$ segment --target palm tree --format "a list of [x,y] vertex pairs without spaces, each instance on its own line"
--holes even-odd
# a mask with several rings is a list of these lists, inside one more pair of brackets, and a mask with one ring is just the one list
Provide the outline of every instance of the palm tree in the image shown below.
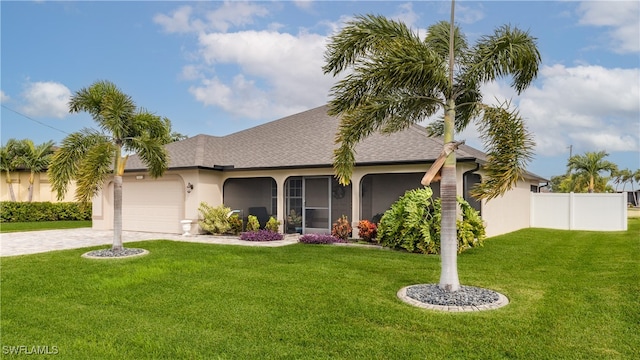
[[114,217],[114,237],[112,250],[117,251],[122,250],[122,177],[129,154],[136,153],[148,168],[150,175],[154,178],[161,176],[167,168],[168,157],[163,145],[169,142],[171,128],[169,120],[152,114],[144,110],[137,110],[130,96],[125,94],[110,81],[99,81],[76,92],[69,101],[69,108],[72,113],[84,111],[89,113],[101,130],[86,129],[70,134],[63,140],[61,148],[54,154],[49,173],[53,187],[59,199],[63,198],[67,190],[67,186],[73,179],[77,182],[76,199],[81,202],[89,202],[102,188],[109,176],[113,175]]
[[11,172],[15,171],[18,165],[18,159],[20,143],[18,140],[12,138],[8,140],[5,146],[0,147],[0,171],[5,172],[5,180],[7,184],[9,190],[11,201],[15,202],[16,198],[15,193],[13,187],[13,181],[12,177]]
[[639,206],[638,201],[637,194],[634,188],[634,182],[636,182],[640,184],[640,169],[636,169],[635,172],[633,172],[630,182],[631,182],[632,190],[634,201],[634,206]]
[[364,138],[377,131],[388,133],[399,131],[433,116],[441,109],[445,115],[428,126],[430,135],[442,135],[444,142],[443,155],[445,160],[441,172],[442,223],[441,228],[441,275],[439,287],[447,291],[457,291],[460,287],[457,270],[456,209],[456,159],[453,151],[459,143],[454,141],[454,134],[463,130],[472,120],[476,120],[488,151],[489,163],[485,165],[486,178],[474,193],[478,197],[490,199],[502,194],[511,187],[523,173],[525,165],[532,155],[533,142],[517,112],[510,109],[508,101],[500,106],[487,106],[482,103],[480,85],[512,74],[512,85],[519,94],[526,89],[536,77],[541,59],[535,39],[517,28],[502,26],[491,35],[480,38],[474,46],[470,47],[460,29],[454,25],[454,4],[452,1],[450,22],[442,21],[430,27],[424,39],[400,22],[373,15],[359,16],[331,38],[325,55],[326,63],[322,70],[335,76],[349,68],[350,72],[331,89],[330,114],[342,116],[336,139],[338,147],[334,152],[334,171],[341,184],[349,184],[355,162],[354,147]]
[[46,170],[50,164],[53,152],[53,141],[49,141],[36,146],[31,139],[24,139],[21,143],[22,150],[18,160],[19,165],[30,171],[28,194],[28,201],[31,202],[33,198],[33,187],[36,173],[40,173]]
[[617,166],[613,163],[603,159],[610,154],[603,151],[598,152],[587,152],[583,155],[575,155],[569,158],[567,166],[570,171],[574,171],[576,175],[585,179],[588,179],[588,192],[593,193],[595,188],[595,184],[600,175],[601,172],[608,172],[613,175],[617,169]]

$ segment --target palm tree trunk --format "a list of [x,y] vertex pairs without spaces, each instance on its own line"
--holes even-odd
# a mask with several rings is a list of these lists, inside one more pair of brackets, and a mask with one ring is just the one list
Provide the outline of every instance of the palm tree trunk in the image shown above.
[[113,242],[112,251],[119,251],[123,249],[122,236],[122,176],[116,174],[114,177],[114,227]]
[[[441,192],[442,217],[441,220],[441,275],[439,287],[447,291],[453,292],[459,290],[460,286],[457,269],[457,243],[456,220],[456,208],[457,204],[456,199],[457,192],[456,167],[456,156],[454,150],[447,158],[445,164],[442,169]],[[455,100],[449,100],[446,107],[444,136],[443,140],[445,144],[453,141],[454,136]]]
[[28,202],[32,202],[33,195],[34,179],[34,174],[33,171],[30,175],[29,179],[28,198]]
[[594,176],[592,175],[591,174],[590,178],[588,190],[589,193],[593,193],[594,192],[595,184]]
[[12,180],[9,173],[7,172],[6,182],[8,186],[11,199],[12,203],[16,201],[16,199],[15,193],[13,187]]

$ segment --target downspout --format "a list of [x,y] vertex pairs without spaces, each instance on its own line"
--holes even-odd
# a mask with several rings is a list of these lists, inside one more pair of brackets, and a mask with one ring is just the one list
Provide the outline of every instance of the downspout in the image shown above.
[[[475,164],[476,164],[475,168],[464,172],[462,177],[463,183],[463,198],[467,201],[468,201],[466,197],[467,181],[467,174],[472,173],[478,171],[480,167],[480,163],[476,161]],[[482,210],[482,203],[480,200],[480,210],[479,212],[481,216]]]

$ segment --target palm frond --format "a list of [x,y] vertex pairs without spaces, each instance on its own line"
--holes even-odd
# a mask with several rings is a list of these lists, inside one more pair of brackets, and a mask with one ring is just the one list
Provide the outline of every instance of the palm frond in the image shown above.
[[390,41],[395,41],[398,39],[408,39],[414,42],[419,42],[418,37],[403,23],[387,19],[383,16],[371,15],[357,15],[353,21],[348,22],[344,28],[338,33],[330,37],[325,55],[325,66],[322,67],[325,74],[330,73],[336,75],[355,63],[360,58],[375,53],[381,48],[386,46]]
[[[66,194],[68,185],[72,180],[76,179],[81,163],[84,161],[86,153],[92,148],[98,145],[110,141],[106,136],[92,129],[84,129],[80,131],[69,135],[62,141],[61,146],[54,154],[48,171],[53,190],[57,193],[57,199],[62,200]],[[111,162],[113,165],[113,153],[111,153]]]
[[130,145],[148,169],[150,175],[154,178],[161,176],[167,170],[168,166],[169,155],[165,148],[163,143],[156,138],[145,135],[133,139]]
[[82,160],[79,162],[76,177],[77,190],[76,191],[76,201],[83,203],[87,203],[91,201],[95,195],[99,193],[107,177],[113,173],[113,169],[114,155],[116,147],[112,142],[106,141],[102,141],[87,149]]
[[[449,53],[450,49],[450,39],[451,27],[449,22],[445,21],[441,21],[431,26],[427,29],[427,34],[424,40],[424,44],[433,51],[438,54],[439,59],[444,63],[442,64],[448,66]],[[461,32],[459,27],[454,26],[454,58],[456,63],[463,63],[467,56],[469,50],[467,40],[464,34]]]
[[541,56],[537,48],[536,39],[520,29],[505,25],[495,30],[494,34],[482,37],[477,43],[473,51],[474,55],[471,73],[482,82],[492,81],[511,74],[513,78],[511,85],[519,94],[526,89],[537,76],[539,65],[541,61]]
[[511,110],[509,102],[505,102],[499,106],[490,107],[486,105],[483,110],[483,116],[478,125],[481,138],[487,151],[488,162],[484,165],[485,175],[482,182],[472,190],[472,195],[477,198],[489,200],[503,194],[514,186],[519,179],[523,178],[527,163],[533,158],[533,149],[535,145],[532,136],[527,129],[525,123],[516,110]]

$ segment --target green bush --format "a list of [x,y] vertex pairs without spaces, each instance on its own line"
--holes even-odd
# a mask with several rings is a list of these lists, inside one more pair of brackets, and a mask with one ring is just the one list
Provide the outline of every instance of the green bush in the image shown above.
[[60,202],[56,203],[48,202],[10,202],[0,202],[0,222],[27,222],[50,221],[69,221],[92,220],[92,213],[91,204],[85,204],[73,202]]
[[251,231],[256,231],[260,230],[260,224],[258,218],[254,215],[248,215],[247,222],[247,226],[246,231],[250,232]]
[[264,229],[277,233],[279,232],[279,227],[281,223],[275,217],[271,216],[267,222]]
[[229,216],[230,231],[235,235],[236,235],[240,234],[243,230],[243,221],[237,214],[233,214],[230,218]]
[[203,231],[213,234],[224,234],[228,232],[232,229],[228,215],[231,209],[223,204],[217,207],[213,207],[202,201],[198,209],[201,215],[201,217],[198,222]]
[[[404,249],[410,252],[436,254],[440,252],[441,205],[440,199],[432,199],[432,189],[426,188],[408,191],[386,211],[381,220],[378,230],[378,242],[384,246],[399,249]],[[457,198],[462,210],[462,219],[457,220],[458,253],[470,247],[481,246],[485,237],[485,231],[483,223],[477,211],[461,198]]]

